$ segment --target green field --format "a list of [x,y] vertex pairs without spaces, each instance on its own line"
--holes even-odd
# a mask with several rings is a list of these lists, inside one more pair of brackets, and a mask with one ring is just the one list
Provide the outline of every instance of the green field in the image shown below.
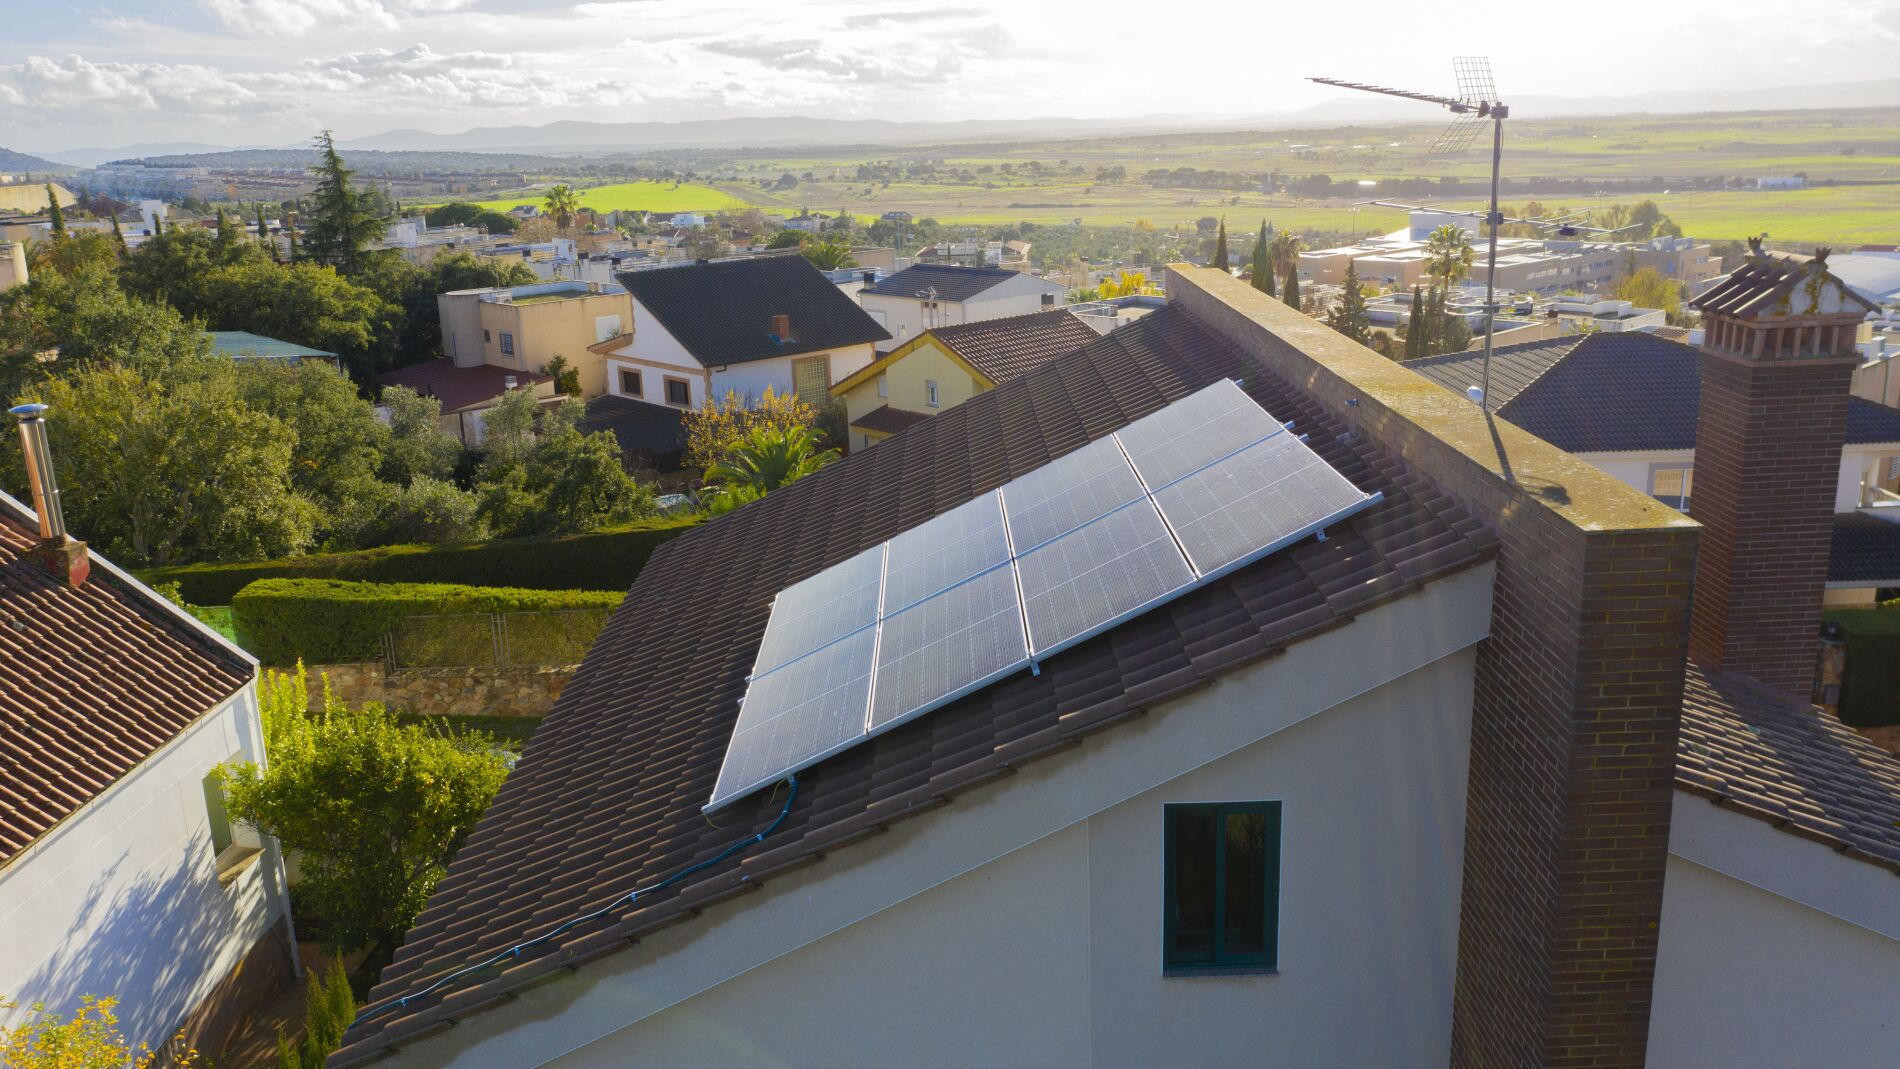
[[[601,211],[628,210],[675,211],[718,211],[742,209],[748,206],[746,202],[707,185],[664,181],[634,181],[590,188],[580,191],[580,204]],[[524,191],[515,196],[476,202],[482,207],[504,211],[521,204],[544,205],[545,188]]]

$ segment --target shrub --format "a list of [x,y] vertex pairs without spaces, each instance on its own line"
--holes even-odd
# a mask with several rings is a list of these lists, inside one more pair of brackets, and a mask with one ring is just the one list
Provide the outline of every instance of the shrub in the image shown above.
[[699,516],[647,520],[579,535],[439,545],[395,545],[360,551],[305,555],[272,561],[197,565],[149,570],[140,574],[149,583],[177,582],[185,600],[195,605],[227,605],[246,585],[264,578],[329,578],[381,582],[432,582],[553,589],[623,590],[630,588],[652,551],[700,522]]
[[320,664],[381,659],[383,634],[405,617],[432,614],[483,613],[616,607],[624,595],[614,591],[554,590],[438,584],[376,583],[329,579],[270,578],[250,583],[231,599],[233,622],[243,646],[266,664],[286,665],[302,660]]
[[1846,644],[1845,671],[1839,698],[1839,714],[1843,722],[1856,727],[1873,727],[1900,723],[1900,604],[1890,602],[1878,609],[1829,610],[1825,615],[1827,621],[1837,625]]
[[305,1026],[303,1033],[294,1044],[286,1037],[280,1023],[277,1038],[278,1069],[323,1069],[328,1056],[336,1050],[355,1015],[357,1008],[347,975],[340,960],[333,958],[325,968],[311,967],[306,991]]
[[[115,1010],[119,999],[86,995],[70,1020],[46,1011],[42,1004],[32,1004],[25,1019],[15,1026],[0,1025],[0,1065],[10,1069],[150,1069],[158,1056],[144,1044],[132,1044],[119,1030]],[[167,1064],[182,1069],[191,1069],[201,1064],[195,1049],[169,1058]],[[18,1008],[18,1004],[0,995],[0,1012]]]

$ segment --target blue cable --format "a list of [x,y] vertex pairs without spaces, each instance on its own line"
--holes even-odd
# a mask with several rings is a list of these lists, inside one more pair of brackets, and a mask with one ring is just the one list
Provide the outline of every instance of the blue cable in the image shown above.
[[762,842],[780,827],[788,817],[798,792],[798,777],[793,774],[787,778],[789,789],[787,800],[777,817],[762,831],[746,839],[739,840],[712,857],[683,869],[652,886],[633,890],[594,911],[574,917],[542,935],[504,950],[482,961],[447,974],[415,993],[363,1009],[350,1023],[352,1029],[393,1009],[405,1007],[414,1001],[420,1001],[458,980],[520,955],[524,951],[543,945],[578,926],[598,919],[621,906],[630,904],[642,895],[656,892],[679,882],[689,876],[718,864],[744,849]]

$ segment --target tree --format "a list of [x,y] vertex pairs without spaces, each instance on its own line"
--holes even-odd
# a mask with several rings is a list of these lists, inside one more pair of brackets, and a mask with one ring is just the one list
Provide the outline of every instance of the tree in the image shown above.
[[565,184],[557,184],[549,189],[544,199],[545,213],[561,233],[565,233],[574,222],[580,206],[578,196],[572,188]]
[[1296,310],[1301,310],[1297,261],[1286,265],[1282,282],[1282,298],[1287,305]]
[[1251,280],[1254,288],[1271,296],[1275,296],[1275,280],[1266,222],[1262,220],[1251,261]]
[[1213,260],[1213,266],[1223,272],[1228,272],[1230,268],[1230,262],[1224,215],[1219,221],[1215,244]]
[[111,215],[112,235],[113,239],[121,253],[127,251],[127,245],[117,215]]
[[433,397],[424,397],[405,387],[392,386],[383,388],[381,402],[388,418],[388,443],[383,454],[381,478],[400,484],[407,484],[419,478],[446,479],[452,472],[461,449],[458,439],[440,429],[440,401]]
[[372,962],[383,961],[412,923],[454,854],[496,793],[508,771],[498,740],[478,732],[447,734],[400,722],[376,703],[352,710],[326,693],[318,712],[306,712],[307,689],[301,665],[292,677],[269,671],[259,692],[268,766],[247,763],[219,769],[229,812],[300,853],[301,891],[322,921],[325,940],[345,951],[370,947]]
[[247,331],[336,353],[355,377],[364,381],[387,366],[388,358],[377,343],[398,327],[398,310],[372,291],[344,277],[331,267],[309,262],[280,266],[260,257],[255,260],[209,271],[200,281],[197,314],[202,315],[209,329]]
[[804,477],[837,460],[839,455],[836,450],[821,450],[817,439],[807,427],[758,426],[731,447],[724,458],[707,469],[706,478],[726,490],[762,495]]
[[820,270],[833,270],[858,266],[858,262],[847,243],[822,241],[803,244],[800,249],[802,255]]
[[49,204],[49,223],[52,240],[56,243],[64,241],[69,235],[65,224],[64,213],[52,184],[47,182],[45,189]]
[[31,245],[28,252],[30,274],[36,278],[46,272],[56,272],[71,278],[94,268],[109,275],[116,271],[123,250],[110,236],[94,232],[81,232],[56,242],[38,242]]
[[540,402],[532,388],[506,391],[483,415],[483,446],[486,451],[482,466],[485,474],[525,463],[534,444],[534,430]]
[[1098,286],[1101,299],[1147,294],[1149,287],[1145,273],[1122,271],[1113,277],[1105,277]]
[[361,491],[364,483],[376,481],[390,433],[349,380],[324,363],[314,361],[294,366],[249,360],[236,365],[238,389],[247,407],[275,418],[291,432],[291,477],[293,487],[329,517]]
[[799,230],[787,228],[779,231],[768,241],[766,247],[773,250],[802,246],[805,242],[807,235]]
[[309,169],[316,175],[316,184],[310,198],[312,204],[303,242],[304,255],[317,263],[335,268],[347,276],[362,268],[367,246],[381,234],[383,225],[364,195],[354,190],[351,179],[355,172],[345,166],[335,147],[331,132],[325,129],[313,142],[319,153],[319,161]]
[[580,397],[582,392],[580,381],[580,368],[570,365],[564,355],[557,354],[544,363],[543,372],[554,379],[557,392],[570,397]]
[[429,227],[444,227],[458,225],[467,225],[485,228],[489,234],[514,234],[519,223],[513,216],[474,204],[466,202],[452,202],[428,210],[425,214],[425,221]]
[[1354,264],[1349,261],[1344,278],[1341,296],[1329,313],[1327,322],[1333,329],[1359,344],[1370,346],[1372,342],[1372,331],[1364,297]]
[[329,1055],[339,1048],[342,1039],[358,1010],[347,974],[339,958],[332,958],[326,967],[311,966],[307,982],[303,1033],[294,1045],[284,1035],[280,1024],[277,1040],[278,1069],[323,1069]]
[[1410,312],[1404,332],[1406,346],[1404,354],[1405,359],[1414,359],[1428,355],[1427,339],[1429,335],[1421,289],[1415,285],[1412,291],[1412,300]]
[[[199,329],[168,306],[125,297],[108,270],[90,266],[72,275],[51,271],[35,274],[29,284],[0,295],[0,397],[15,397],[50,374],[70,375],[86,369],[118,365],[156,376],[173,365],[208,352],[210,344]],[[68,251],[83,245],[86,235],[66,243]],[[58,357],[49,363],[43,357],[51,352]]]
[[[47,1010],[40,1002],[28,1007],[23,1020],[13,1025],[0,1024],[0,1065],[8,1069],[151,1069],[158,1056],[143,1043],[134,1045],[120,1031],[115,1011],[119,999],[85,994],[69,1020]],[[194,1069],[201,1063],[195,1049],[170,1057],[166,1064],[174,1069]],[[19,1004],[0,995],[0,1012],[19,1009]]]
[[214,256],[221,263],[233,261],[238,246],[243,242],[240,224],[221,207],[217,210],[214,246]]
[[687,469],[702,471],[726,458],[755,428],[766,426],[778,428],[811,427],[819,418],[815,409],[791,393],[781,394],[769,387],[756,399],[729,391],[716,402],[709,400],[700,407],[681,413],[687,444],[682,463]]
[[1455,224],[1447,223],[1433,230],[1426,240],[1427,270],[1441,288],[1466,277],[1473,261],[1474,251],[1465,230]]
[[583,532],[653,514],[656,507],[653,492],[633,479],[621,464],[619,444],[612,433],[605,431],[584,435],[573,429],[548,434],[532,454],[528,466],[528,483],[543,490],[534,530],[522,533],[566,534]]
[[1681,318],[1681,290],[1678,284],[1664,276],[1654,268],[1645,267],[1621,279],[1614,290],[1615,299],[1632,302],[1636,307],[1662,309],[1671,324]]

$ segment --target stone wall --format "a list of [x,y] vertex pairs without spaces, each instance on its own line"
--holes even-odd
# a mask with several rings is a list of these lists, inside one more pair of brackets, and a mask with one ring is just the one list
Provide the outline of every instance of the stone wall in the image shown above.
[[448,715],[540,717],[547,714],[577,666],[530,668],[445,668],[389,670],[383,662],[312,665],[310,690],[313,707],[321,700],[322,689],[314,676],[327,678],[331,691],[346,704],[357,705],[371,701],[379,702],[396,711]]

